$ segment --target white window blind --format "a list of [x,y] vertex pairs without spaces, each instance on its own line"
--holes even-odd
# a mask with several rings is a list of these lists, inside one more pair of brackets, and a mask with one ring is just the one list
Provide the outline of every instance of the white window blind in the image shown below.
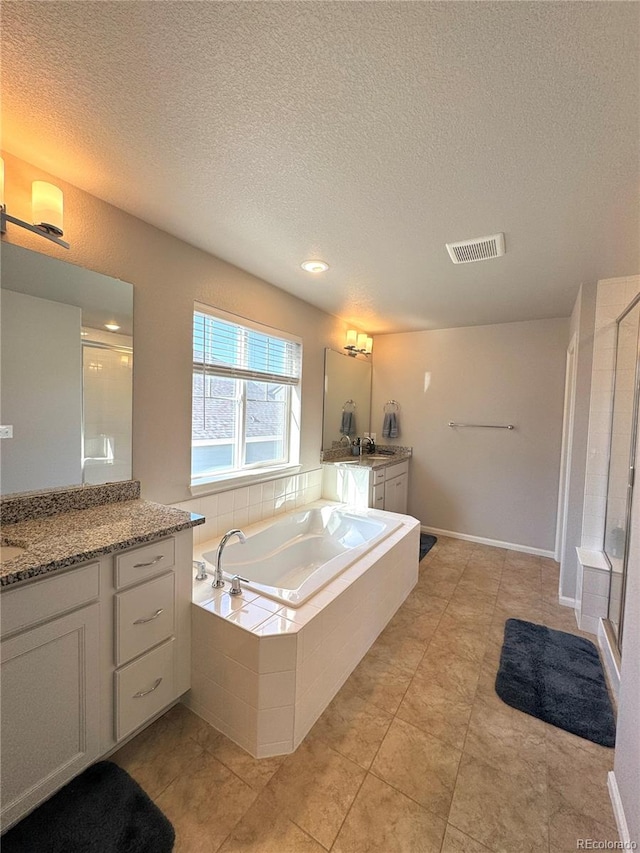
[[252,322],[239,323],[234,316],[216,312],[197,304],[194,308],[193,333],[192,426],[191,482],[197,484],[263,472],[267,469],[290,464],[299,457],[299,411],[302,346],[299,340]]
[[298,342],[273,335],[217,317],[196,309],[194,315],[193,353],[194,371],[200,370],[205,374],[241,379],[290,385],[298,385],[301,373],[301,346]]

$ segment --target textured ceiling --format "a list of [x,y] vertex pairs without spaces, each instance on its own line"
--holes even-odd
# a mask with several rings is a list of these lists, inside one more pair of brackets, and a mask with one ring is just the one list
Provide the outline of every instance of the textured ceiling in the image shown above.
[[[450,327],[568,315],[580,282],[638,272],[638,75],[640,3],[442,2],[37,2],[5,0],[2,4],[2,69],[3,147],[16,155],[371,332]],[[504,230],[508,254],[500,259],[454,267],[443,244],[448,241],[482,236]],[[323,257],[332,268],[319,278],[303,272],[298,264],[308,257]]]

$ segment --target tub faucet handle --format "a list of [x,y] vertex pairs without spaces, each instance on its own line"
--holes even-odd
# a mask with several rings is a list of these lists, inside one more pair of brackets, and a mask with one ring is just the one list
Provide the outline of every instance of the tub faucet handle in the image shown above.
[[242,592],[241,581],[248,582],[248,579],[245,578],[238,575],[235,575],[232,579],[230,593],[232,595],[240,595]]
[[206,580],[207,578],[206,565],[204,559],[203,561],[193,560],[193,566],[197,571],[195,578],[195,580]]

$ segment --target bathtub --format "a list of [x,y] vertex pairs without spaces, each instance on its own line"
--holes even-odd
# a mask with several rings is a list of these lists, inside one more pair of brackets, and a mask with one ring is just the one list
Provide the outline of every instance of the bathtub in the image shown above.
[[[357,511],[331,506],[323,506],[297,512],[248,537],[245,544],[235,541],[224,548],[222,568],[227,580],[238,574],[247,580],[243,584],[249,589],[292,608],[300,607],[362,556],[400,527],[402,518],[374,510]],[[216,550],[203,552],[203,558],[215,566]]]
[[[228,578],[233,571],[254,579],[242,585],[242,595],[230,596],[228,583],[223,589],[212,589],[211,580],[193,580],[191,689],[183,700],[194,712],[256,758],[288,754],[296,749],[415,585],[418,578],[419,521],[411,517],[323,502],[246,528],[247,544],[230,542],[224,552],[223,567]],[[193,559],[215,561],[215,540],[195,546]]]

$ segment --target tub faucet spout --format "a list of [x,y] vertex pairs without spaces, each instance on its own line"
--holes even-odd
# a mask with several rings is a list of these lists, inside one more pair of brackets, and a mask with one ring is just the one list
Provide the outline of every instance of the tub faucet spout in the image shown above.
[[216,559],[215,576],[211,587],[218,588],[224,587],[224,584],[222,568],[222,557],[223,551],[229,539],[236,535],[242,544],[246,544],[246,538],[243,532],[239,529],[232,529],[224,534],[221,540],[216,553]]

